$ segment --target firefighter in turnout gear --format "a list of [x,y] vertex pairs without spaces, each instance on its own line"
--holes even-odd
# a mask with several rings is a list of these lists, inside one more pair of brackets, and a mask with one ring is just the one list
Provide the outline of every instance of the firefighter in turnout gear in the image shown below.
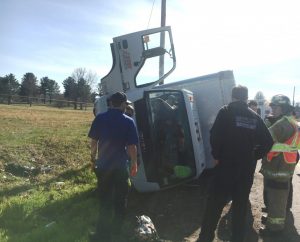
[[272,115],[266,119],[266,124],[272,136],[274,143],[269,153],[263,158],[262,163],[261,172],[264,177],[265,202],[266,202],[268,216],[262,218],[262,223],[265,223],[265,227],[260,229],[260,235],[275,236],[280,235],[284,228],[286,216],[286,210],[290,185],[290,180],[293,175],[296,164],[297,157],[297,153],[300,143],[300,137],[296,121],[291,114],[293,108],[291,105],[289,98],[283,95],[275,95],[272,99],[270,105],[272,109]]

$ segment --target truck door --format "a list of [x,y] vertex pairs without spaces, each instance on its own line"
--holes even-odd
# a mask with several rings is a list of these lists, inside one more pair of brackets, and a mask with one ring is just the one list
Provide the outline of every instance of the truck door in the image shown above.
[[[147,90],[169,75],[175,68],[176,64],[175,52],[172,37],[171,28],[168,26],[159,28],[145,30],[113,38],[113,42],[111,45],[113,60],[113,66],[109,73],[101,79],[101,89],[102,95],[111,94],[117,91],[122,91],[126,93],[130,93],[134,92],[140,95],[133,98],[136,100],[143,97],[143,90]],[[164,71],[163,75],[159,74],[160,57],[164,57],[163,67]],[[163,38],[166,41],[162,41]]]
[[148,183],[158,183],[160,188],[170,187],[194,178],[198,176],[204,168],[204,153],[199,152],[203,147],[200,130],[199,121],[193,117],[193,112],[192,93],[181,90],[155,90],[145,92],[143,99],[135,103],[136,113],[136,120],[140,136],[142,159],[145,175]]

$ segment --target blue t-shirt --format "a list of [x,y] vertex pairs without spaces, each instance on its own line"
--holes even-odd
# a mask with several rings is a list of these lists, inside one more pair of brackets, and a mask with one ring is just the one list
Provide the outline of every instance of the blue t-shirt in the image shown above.
[[98,140],[98,158],[96,162],[96,166],[102,169],[122,169],[127,168],[128,156],[126,150],[127,145],[138,145],[138,137],[136,127],[133,119],[125,115],[121,110],[117,109],[110,109],[106,112],[97,115],[93,122],[89,132],[88,136],[93,139]]

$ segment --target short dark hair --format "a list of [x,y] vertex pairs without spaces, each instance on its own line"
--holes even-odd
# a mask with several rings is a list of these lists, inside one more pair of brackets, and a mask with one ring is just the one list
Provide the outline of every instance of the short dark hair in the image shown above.
[[240,101],[247,101],[248,97],[248,88],[245,86],[240,85],[233,87],[232,92],[232,98],[236,99]]
[[127,97],[125,93],[121,92],[117,92],[113,94],[112,95],[110,98],[111,102],[113,107],[120,107],[122,103],[127,101]]
[[253,100],[251,100],[248,102],[248,106],[257,106],[258,105],[257,101]]

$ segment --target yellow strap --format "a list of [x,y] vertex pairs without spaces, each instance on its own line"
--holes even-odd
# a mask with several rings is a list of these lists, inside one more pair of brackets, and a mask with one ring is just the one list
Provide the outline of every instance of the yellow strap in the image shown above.
[[272,147],[271,152],[297,152],[298,149],[295,146],[282,143],[274,143]]
[[285,223],[285,218],[273,218],[268,216],[267,221],[268,222],[271,224],[281,225]]
[[278,172],[276,172],[265,169],[262,168],[261,171],[262,173],[267,175],[268,177],[277,178],[290,178],[293,174],[293,172],[284,171]]
[[[300,143],[298,139],[298,127],[296,122],[293,116],[285,116],[293,127],[295,128],[295,130],[292,142],[290,143],[292,144],[280,143],[277,142],[273,144],[271,151],[276,152],[296,152],[298,151],[298,147],[300,144]],[[298,140],[299,144],[297,144],[297,142]],[[272,134],[271,134],[272,136],[274,135]]]

